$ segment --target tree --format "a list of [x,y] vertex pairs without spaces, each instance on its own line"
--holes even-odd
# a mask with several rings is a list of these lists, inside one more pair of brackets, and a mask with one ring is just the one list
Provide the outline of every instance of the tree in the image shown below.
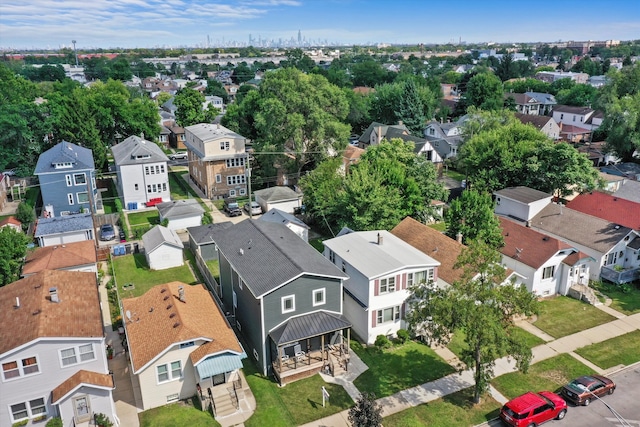
[[481,240],[494,249],[498,249],[504,245],[500,224],[494,213],[494,203],[490,194],[486,193],[481,193],[473,189],[468,189],[463,191],[461,196],[451,201],[449,209],[446,210],[444,214],[447,227],[446,235],[454,239],[458,238],[459,233],[462,238],[462,242],[466,244],[475,240]]
[[375,396],[366,392],[361,394],[355,405],[349,410],[348,417],[351,424],[356,427],[378,427],[382,425],[382,408],[379,403],[375,400]]
[[515,65],[513,59],[513,55],[510,53],[508,53],[503,55],[498,64],[496,71],[496,76],[503,82],[512,78],[515,77]]
[[359,86],[374,87],[382,84],[392,82],[392,76],[389,71],[385,70],[378,62],[369,57],[366,61],[353,64],[350,68],[354,86]]
[[35,212],[33,206],[29,205],[26,201],[21,201],[17,208],[16,215],[16,219],[20,221],[25,232],[30,223],[35,221],[36,217]]
[[605,117],[602,126],[607,135],[606,142],[606,148],[620,158],[623,162],[633,161],[636,150],[640,150],[640,92],[633,95],[627,95],[619,99],[615,99],[607,105],[605,112]]
[[560,89],[556,95],[556,100],[558,104],[577,106],[589,106],[593,105],[598,91],[596,88],[588,84],[575,84],[569,89]]
[[217,108],[203,108],[205,98],[203,94],[191,88],[186,87],[178,91],[174,99],[174,103],[177,108],[175,115],[177,124],[183,127],[189,126],[200,123],[211,123],[215,118],[218,113]]
[[466,347],[462,352],[461,359],[465,367],[474,371],[474,403],[479,403],[481,395],[488,389],[496,359],[506,355],[514,358],[518,369],[526,373],[532,357],[530,349],[521,336],[515,333],[514,316],[533,315],[537,310],[537,303],[534,295],[523,286],[517,287],[510,283],[504,284],[505,270],[500,264],[501,255],[489,246],[479,240],[468,243],[470,247],[463,249],[454,267],[463,269],[462,278],[449,287],[438,287],[434,283],[411,285],[410,290],[414,303],[406,316],[412,330],[423,330],[431,341],[440,345],[447,345],[453,333],[460,330],[464,335]]
[[419,137],[423,137],[424,127],[426,122],[426,118],[424,114],[424,106],[420,98],[415,84],[413,79],[409,79],[404,82],[402,94],[397,110],[395,112],[397,118],[405,124],[412,134]]
[[466,86],[466,90],[463,95],[464,104],[467,108],[471,106],[475,106],[484,110],[500,110],[503,106],[503,88],[500,79],[491,73],[480,73],[470,79]]
[[17,280],[20,278],[20,272],[23,264],[23,260],[27,253],[27,246],[31,241],[27,235],[10,227],[2,227],[0,230],[0,286],[4,286]]

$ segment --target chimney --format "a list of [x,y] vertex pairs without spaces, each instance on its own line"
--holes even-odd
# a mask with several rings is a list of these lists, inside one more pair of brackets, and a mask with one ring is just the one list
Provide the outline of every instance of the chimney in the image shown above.
[[403,121],[401,120],[399,120],[398,123],[399,126],[402,126],[403,125]]
[[456,235],[456,239],[458,243],[462,244],[463,240],[463,236],[462,233],[458,232]]
[[383,243],[383,238],[379,232],[377,235],[377,243],[378,245],[382,245]]
[[379,144],[381,142],[382,138],[382,128],[383,127],[379,126],[377,128],[377,138],[376,143]]
[[185,302],[185,299],[184,286],[179,286],[178,289],[178,297],[181,302]]
[[53,302],[58,303],[60,302],[58,294],[57,289],[56,287],[53,287],[49,289],[50,300]]

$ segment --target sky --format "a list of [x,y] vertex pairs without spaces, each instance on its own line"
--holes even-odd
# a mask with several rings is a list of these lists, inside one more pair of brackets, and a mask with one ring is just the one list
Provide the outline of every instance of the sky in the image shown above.
[[640,39],[640,0],[535,0],[463,0],[453,1],[431,0],[0,0],[0,49],[35,49],[71,47],[74,39],[78,49],[104,48],[201,47],[207,45],[207,38],[212,46],[233,40],[247,45],[251,34],[253,39],[297,39],[299,30],[303,38],[346,44],[428,44],[497,42],[497,43]]

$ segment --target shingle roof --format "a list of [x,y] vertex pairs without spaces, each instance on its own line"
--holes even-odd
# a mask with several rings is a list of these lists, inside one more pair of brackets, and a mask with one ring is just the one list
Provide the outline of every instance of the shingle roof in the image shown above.
[[74,390],[75,390],[84,385],[107,389],[112,389],[115,387],[112,375],[110,374],[104,374],[96,372],[84,370],[79,370],[61,384],[52,390],[52,403],[56,404],[67,395]]
[[561,105],[557,105],[553,107],[553,112],[560,112],[574,114],[583,115],[587,115],[596,111],[588,107],[578,106]]
[[3,226],[11,225],[17,227],[21,227],[23,223],[15,218],[15,217],[11,216],[0,220],[0,227],[5,227]]
[[448,283],[452,284],[460,279],[463,273],[462,268],[455,269],[454,266],[459,255],[466,246],[438,231],[419,222],[408,216],[398,224],[395,228],[391,230],[391,233],[429,256],[440,262],[438,269],[438,277]]
[[213,234],[215,230],[228,228],[234,225],[231,221],[224,221],[226,222],[208,224],[192,227],[188,227],[187,230],[193,240],[198,244],[213,243]]
[[[0,355],[10,350],[39,338],[52,337],[102,338],[104,333],[95,272],[78,272],[51,270],[46,270],[0,288]],[[57,288],[58,303],[50,301],[50,288]],[[20,300],[16,309],[16,298]]]
[[523,186],[518,186],[516,187],[511,187],[496,191],[495,194],[498,196],[528,204],[533,202],[547,198],[553,195],[544,192],[527,187]]
[[175,219],[192,217],[197,216],[201,216],[205,211],[203,207],[194,199],[180,199],[157,204],[156,206],[159,212],[161,218],[170,220]]
[[319,311],[292,318],[275,329],[269,334],[277,345],[285,344],[328,333],[341,330],[352,326],[350,322],[341,314]]
[[626,180],[620,188],[614,193],[617,197],[636,202],[640,203],[640,181]]
[[183,250],[184,246],[176,232],[160,225],[157,225],[142,236],[143,244],[146,252],[149,253],[153,251],[165,243]]
[[97,258],[95,246],[95,241],[91,240],[76,242],[53,246],[39,247],[27,255],[22,271],[22,275],[34,274],[43,270],[51,270],[66,269],[79,266],[97,263]]
[[545,105],[554,105],[557,103],[554,96],[552,94],[535,92],[525,92],[525,94],[536,99]]
[[515,117],[523,124],[530,124],[534,126],[538,129],[544,128],[549,122],[554,120],[552,117],[539,115],[524,114],[518,113],[514,113]]
[[159,146],[153,142],[145,140],[137,136],[130,136],[120,143],[111,147],[115,163],[117,166],[164,162],[168,161],[168,158]]
[[347,276],[315,249],[282,224],[246,219],[225,230],[217,230],[212,233],[214,239],[219,249],[238,273],[255,297],[259,297],[304,274],[346,279]]
[[629,233],[630,229],[593,216],[551,203],[541,210],[530,222],[532,228],[556,235],[563,239],[588,247],[602,253],[606,253]]
[[[126,299],[122,300],[126,333],[133,367],[136,373],[151,361],[174,344],[203,338],[211,341],[205,350],[193,349],[195,359],[199,360],[207,354],[229,351],[240,353],[243,351],[232,330],[204,285],[187,285],[177,281],[153,287],[140,297]],[[183,287],[184,301],[179,300],[179,287]]]
[[[325,246],[337,254],[354,268],[369,278],[373,278],[408,267],[431,266],[438,266],[439,262],[385,230],[372,230],[347,233],[323,242]],[[382,237],[382,244],[378,243],[378,236]]]
[[[65,141],[63,141],[46,151],[40,154],[34,173],[36,175],[48,173],[60,173],[65,171],[94,170],[95,168],[92,152],[90,149]],[[52,164],[61,163],[69,163],[73,163],[73,167],[68,169],[55,169]]]
[[91,214],[77,214],[75,215],[68,215],[49,218],[42,218],[38,219],[35,233],[35,237],[38,237],[67,232],[70,232],[84,230],[93,230],[93,220]]
[[500,222],[505,245],[499,250],[503,255],[517,260],[537,270],[561,250],[570,249],[574,252],[577,251],[568,244],[530,228],[528,228],[503,217],[499,217]]
[[264,221],[280,223],[284,224],[291,223],[303,228],[309,229],[310,227],[301,220],[292,214],[288,213],[276,208],[272,208],[267,212],[260,217],[259,220]]
[[388,132],[389,128],[395,128],[400,130],[400,132],[404,132],[409,133],[408,129],[403,125],[388,125],[377,122],[372,122],[362,135],[360,136],[359,141],[368,144],[370,141],[371,134],[374,130],[380,128],[380,133],[381,133],[380,137],[385,137],[386,133]]
[[640,203],[627,200],[611,195],[596,191],[596,192],[581,194],[576,197],[567,203],[567,207],[617,224],[637,230],[640,230]]
[[296,192],[290,188],[285,186],[275,186],[255,191],[254,195],[268,202],[273,202],[295,200],[302,198],[302,194]]
[[201,123],[186,127],[185,126],[185,131],[188,131],[198,138],[205,142],[212,141],[216,140],[220,138],[245,138],[240,135],[221,125],[216,125],[208,123]]

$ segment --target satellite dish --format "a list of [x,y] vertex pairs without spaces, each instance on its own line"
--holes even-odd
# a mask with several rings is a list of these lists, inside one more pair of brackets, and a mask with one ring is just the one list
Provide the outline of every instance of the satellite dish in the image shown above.
[[128,309],[125,314],[128,320],[131,321],[131,313]]

